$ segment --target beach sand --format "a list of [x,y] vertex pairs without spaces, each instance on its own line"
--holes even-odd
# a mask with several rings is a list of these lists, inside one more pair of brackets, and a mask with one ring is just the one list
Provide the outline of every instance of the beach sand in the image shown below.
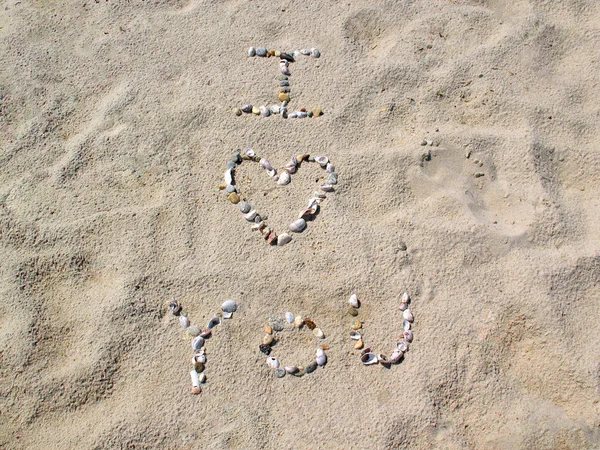
[[[0,6],[0,447],[15,449],[125,448],[214,449],[591,449],[600,447],[600,120],[599,94],[600,3],[593,0],[450,0],[347,2],[317,1],[6,1]],[[220,190],[226,163],[235,150],[250,147],[280,168],[296,154],[328,155],[340,178],[315,220],[286,247],[268,247]],[[258,348],[268,319],[288,311],[312,318],[326,334],[328,365],[304,377],[276,379]],[[277,230],[284,230],[322,181],[323,170],[305,165],[287,187],[276,186],[257,165],[243,164],[239,170],[239,188]],[[415,339],[403,362],[389,369],[363,366],[352,352],[347,300],[354,291],[360,297],[365,340],[377,352],[388,352],[403,330],[398,298],[406,290],[412,297]],[[323,108],[323,117],[301,120],[233,114],[242,104],[265,105],[276,103],[278,58],[248,58],[249,46],[281,49],[320,48],[321,58],[302,57],[290,65],[291,108]],[[173,297],[182,303],[192,322],[204,326],[226,299],[236,299],[240,309],[207,342],[206,383],[200,396],[190,395],[191,346],[165,304]],[[318,343],[307,330],[288,334],[273,351],[281,360],[308,364]]]

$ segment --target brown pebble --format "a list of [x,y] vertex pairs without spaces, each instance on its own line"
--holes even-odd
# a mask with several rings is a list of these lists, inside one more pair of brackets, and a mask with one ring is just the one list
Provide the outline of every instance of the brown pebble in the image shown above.
[[284,92],[280,92],[278,96],[279,100],[283,102],[286,101],[290,102],[290,96],[289,94]]
[[353,316],[354,317],[358,316],[358,310],[352,307],[349,307],[347,311],[349,315]]
[[273,332],[273,331],[272,327],[267,325],[264,330],[265,330],[265,333],[270,334],[274,333]]
[[267,243],[270,245],[277,241],[277,234],[273,231],[270,232],[267,238]]
[[241,116],[243,112],[242,111],[242,110],[238,108],[237,107],[234,111],[236,115],[237,116]]
[[303,155],[298,155],[297,158],[298,162],[300,163],[304,161],[307,161],[310,156],[309,154],[301,154]]
[[356,319],[353,323],[352,325],[352,329],[355,330],[361,329],[362,327],[362,322],[360,320]]
[[354,346],[355,349],[362,349],[364,345],[364,344],[362,340],[358,340]]
[[228,198],[232,204],[237,204],[240,202],[240,198],[238,194],[234,192],[228,195]]
[[219,190],[223,190],[226,189],[226,185],[219,185]]
[[193,386],[191,392],[193,395],[197,395],[199,394],[203,391],[202,390],[200,387]]
[[314,330],[316,328],[316,324],[310,319],[306,318],[304,319],[304,323],[310,330]]
[[316,117],[318,117],[322,115],[323,113],[322,109],[320,108],[314,108],[312,111],[313,115]]
[[269,345],[269,346],[273,343],[274,339],[272,335],[270,334],[265,334],[265,336],[263,338],[263,344],[265,345]]
[[327,344],[323,344],[322,346],[321,344],[321,349],[324,350],[329,350],[330,348]]

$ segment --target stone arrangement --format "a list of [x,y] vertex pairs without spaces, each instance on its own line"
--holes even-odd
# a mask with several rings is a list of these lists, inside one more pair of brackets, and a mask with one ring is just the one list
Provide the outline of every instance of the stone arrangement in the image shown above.
[[242,153],[240,149],[228,160],[224,176],[225,184],[220,187],[226,192],[229,201],[234,204],[239,204],[239,209],[247,221],[253,224],[252,229],[260,232],[268,244],[282,246],[289,243],[293,237],[287,232],[279,234],[266,223],[267,216],[262,215],[247,202],[242,200],[241,193],[236,185],[235,174],[236,169],[244,161],[257,162],[277,184],[281,186],[288,185],[292,179],[292,175],[298,171],[302,163],[316,163],[327,172],[327,179],[320,187],[320,192],[315,192],[309,200],[306,208],[300,212],[297,219],[291,222],[288,228],[292,233],[299,233],[305,230],[307,226],[307,221],[313,220],[319,212],[319,206],[326,198],[326,194],[334,192],[334,187],[338,182],[338,176],[327,156],[312,156],[305,154],[294,157],[278,172],[267,159],[257,156],[253,150],[249,148]]
[[310,319],[301,317],[290,312],[285,312],[285,320],[280,316],[271,318],[268,325],[265,326],[265,333],[262,344],[259,346],[259,350],[267,356],[266,362],[269,367],[274,370],[276,378],[282,378],[289,374],[296,377],[300,377],[313,372],[319,367],[325,366],[327,362],[327,357],[324,351],[329,348],[325,344],[316,348],[315,360],[305,366],[297,365],[284,365],[278,359],[271,355],[273,345],[279,341],[282,333],[298,330],[305,327],[312,331],[313,335],[318,339],[324,339],[325,336],[322,330]]
[[279,58],[279,64],[281,73],[278,77],[279,85],[278,99],[281,104],[274,104],[267,106],[255,106],[248,104],[234,110],[236,115],[251,114],[263,117],[268,117],[278,115],[285,119],[290,118],[295,118],[318,117],[324,113],[321,108],[315,108],[311,110],[304,108],[288,113],[288,105],[291,98],[291,88],[288,77],[292,75],[289,69],[290,63],[294,63],[295,59],[303,55],[319,58],[321,53],[316,48],[282,52],[277,50],[268,50],[263,47],[256,48],[250,47],[248,51],[248,56],[253,57],[275,57]]
[[[400,362],[403,358],[413,340],[412,325],[414,321],[414,317],[409,308],[410,298],[406,292],[401,296],[400,305],[400,309],[403,315],[403,333],[389,356],[372,352],[370,348],[366,348],[361,334],[359,330],[362,328],[362,321],[355,319],[349,336],[352,341],[355,341],[354,349],[361,350],[360,361],[365,365],[372,365],[381,364],[385,367],[389,367]],[[360,303],[356,295],[352,294],[349,300],[350,306],[347,313],[356,318],[360,307]]]
[[211,337],[213,329],[221,323],[221,319],[229,319],[237,309],[237,303],[232,300],[228,300],[223,303],[221,308],[222,312],[217,313],[208,323],[207,327],[204,331],[198,326],[191,323],[182,307],[180,303],[172,299],[169,304],[169,308],[172,314],[179,318],[179,323],[185,331],[186,337],[191,338],[191,344],[194,354],[192,358],[193,369],[189,372],[192,382],[192,388],[191,393],[198,396],[202,391],[201,384],[205,383],[206,379],[205,371],[206,355],[205,341]]

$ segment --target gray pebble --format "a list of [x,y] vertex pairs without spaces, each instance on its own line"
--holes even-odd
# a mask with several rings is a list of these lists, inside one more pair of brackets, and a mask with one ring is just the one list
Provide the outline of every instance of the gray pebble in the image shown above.
[[256,55],[256,51],[255,51],[254,47],[250,47],[248,50],[248,56],[250,57],[254,57]]
[[308,374],[313,372],[317,369],[318,365],[314,360],[313,362],[306,366],[305,368],[305,372]]
[[427,140],[422,140],[421,145],[422,146],[426,146],[427,144]]
[[281,331],[285,328],[284,319],[280,316],[276,316],[278,317],[271,317],[269,320],[269,324],[274,331]]
[[263,221],[265,221],[269,218],[268,217],[267,215],[263,215],[262,218]]
[[226,165],[227,170],[228,169],[232,169],[236,168],[237,164],[236,163],[232,161],[228,161]]
[[253,106],[249,104],[245,105],[243,105],[241,109],[244,113],[251,113],[252,111]]
[[406,251],[407,249],[407,245],[403,242],[402,241],[398,244],[398,248],[402,251]]
[[186,331],[190,336],[195,337],[199,335],[201,331],[199,327],[195,326],[189,326]]
[[309,156],[308,158],[308,162],[315,162],[315,160],[314,156]]
[[282,86],[284,87],[280,87],[279,91],[282,92],[289,93],[291,90],[289,86]]
[[276,79],[277,79],[281,81],[286,80],[288,80],[288,77],[282,74],[281,74],[276,77]]
[[289,81],[285,80],[281,80],[280,82],[280,86],[284,87],[289,86]]
[[257,214],[254,220],[256,224],[257,223],[259,223],[264,220],[262,218],[261,216]]
[[251,208],[251,206],[249,203],[245,202],[240,202],[239,207],[240,211],[245,214],[249,212]]
[[308,111],[307,114],[308,117],[311,118],[313,117],[313,113],[312,111]]
[[277,378],[281,378],[285,377],[286,373],[286,371],[282,368],[278,368],[277,370],[276,368],[275,374]]
[[227,185],[226,187],[226,191],[227,193],[231,193],[236,192],[236,190],[235,186],[231,185]]
[[338,183],[338,177],[337,173],[333,172],[332,174],[331,172],[326,181],[326,184],[329,184],[334,185]]
[[256,49],[256,55],[261,57],[265,57],[267,54],[267,49],[265,48],[260,47]]
[[234,112],[236,115],[237,116],[241,116],[243,113],[241,109],[240,108],[236,108],[235,107]]

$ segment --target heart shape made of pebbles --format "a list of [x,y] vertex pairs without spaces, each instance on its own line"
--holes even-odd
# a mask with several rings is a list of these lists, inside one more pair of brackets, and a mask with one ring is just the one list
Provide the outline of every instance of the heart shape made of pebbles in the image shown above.
[[258,163],[279,186],[288,186],[292,180],[292,176],[299,170],[302,163],[315,163],[328,173],[325,184],[320,186],[320,192],[315,192],[313,197],[309,199],[307,206],[289,226],[289,232],[300,233],[306,229],[308,220],[314,219],[319,212],[319,204],[326,199],[326,194],[334,192],[334,187],[338,181],[338,176],[333,165],[326,156],[311,156],[306,153],[293,158],[279,171],[275,169],[267,159],[257,156],[253,150],[249,148],[242,153],[239,149],[228,161],[224,176],[226,184],[224,188],[231,203],[239,205],[239,209],[247,221],[252,223],[252,229],[260,232],[268,244],[282,246],[292,241],[292,236],[286,232],[279,234],[274,230],[251,204],[242,200],[241,193],[236,185],[235,176],[236,168],[245,161]]

